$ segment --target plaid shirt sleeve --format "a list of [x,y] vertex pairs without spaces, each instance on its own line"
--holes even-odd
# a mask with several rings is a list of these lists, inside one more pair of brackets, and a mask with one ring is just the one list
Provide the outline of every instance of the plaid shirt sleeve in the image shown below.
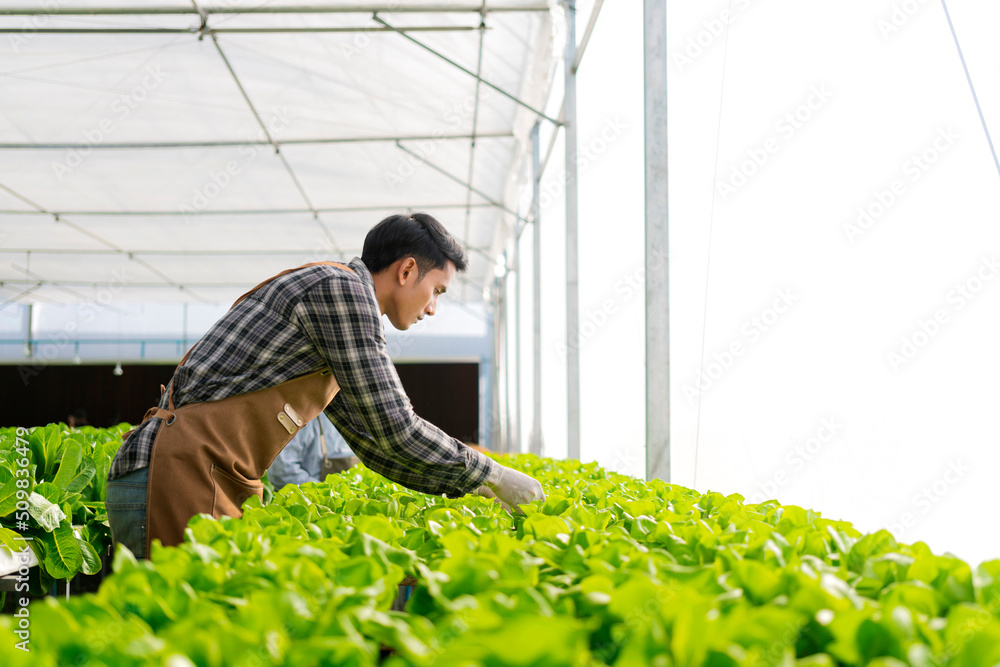
[[498,464],[488,457],[467,447],[415,414],[387,351],[381,316],[373,288],[355,275],[339,271],[306,290],[292,312],[292,322],[313,344],[329,366],[340,386],[340,392],[326,411],[354,451],[369,468],[406,487],[428,493],[460,496],[470,492],[483,483]]

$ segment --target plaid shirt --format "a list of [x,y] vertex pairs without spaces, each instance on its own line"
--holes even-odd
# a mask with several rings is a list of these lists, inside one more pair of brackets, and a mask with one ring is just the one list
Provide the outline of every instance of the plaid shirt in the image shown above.
[[[239,303],[210,328],[172,378],[175,407],[216,400],[269,388],[302,375],[329,368],[340,385],[340,391],[324,411],[365,465],[393,481],[416,491],[455,497],[466,494],[484,482],[498,464],[456,440],[415,414],[386,349],[383,324],[371,273],[358,257],[349,264],[354,273],[326,264],[293,271],[270,282]],[[149,465],[152,446],[162,419],[154,417],[137,427],[120,448],[107,475],[111,481]],[[162,395],[158,406],[167,410],[169,389]]]

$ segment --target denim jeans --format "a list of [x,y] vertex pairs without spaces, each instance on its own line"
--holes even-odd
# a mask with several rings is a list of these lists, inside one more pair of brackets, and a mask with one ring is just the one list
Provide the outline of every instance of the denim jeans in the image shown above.
[[148,467],[127,474],[120,478],[109,482],[107,487],[106,504],[112,539],[115,544],[122,544],[128,548],[136,558],[145,558],[146,528],[147,515],[146,509],[148,478]]

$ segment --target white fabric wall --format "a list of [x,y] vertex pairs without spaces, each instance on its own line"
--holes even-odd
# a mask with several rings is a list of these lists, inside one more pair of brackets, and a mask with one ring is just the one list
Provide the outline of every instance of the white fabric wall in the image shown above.
[[[903,542],[925,541],[937,552],[950,551],[974,563],[1000,555],[989,521],[1000,454],[995,422],[1000,364],[1000,282],[992,265],[1000,247],[1000,180],[940,2],[849,1],[831,4],[735,1],[670,2],[668,17],[670,128],[672,432],[674,483],[805,506],[869,531],[890,527]],[[581,175],[581,313],[585,316],[642,263],[641,2],[607,3],[580,72],[580,140],[583,145],[610,115],[630,119],[630,129]],[[584,341],[582,356],[583,458],[641,475],[643,372],[641,299],[620,300],[621,309]],[[562,202],[544,208],[545,453],[557,456],[565,452],[565,369],[553,352],[565,340],[563,251],[559,239]],[[949,7],[988,125],[1000,135],[1000,90],[995,75],[1000,49],[991,30],[1000,18],[1000,6],[987,0],[950,0]],[[859,206],[874,212],[878,218],[857,228]],[[913,159],[926,151],[931,164],[921,167]],[[560,168],[560,143],[548,179]],[[727,44],[722,11],[731,17]],[[751,176],[731,180],[741,167]],[[703,371],[712,382],[696,386]]]

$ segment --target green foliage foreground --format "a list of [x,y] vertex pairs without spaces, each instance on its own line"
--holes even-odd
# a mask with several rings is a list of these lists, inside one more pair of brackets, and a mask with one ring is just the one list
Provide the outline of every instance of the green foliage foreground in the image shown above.
[[[485,498],[446,499],[408,491],[358,466],[323,483],[284,487],[267,507],[251,498],[241,519],[192,518],[184,545],[174,548],[153,547],[152,562],[137,561],[122,549],[115,558],[115,571],[95,594],[31,604],[29,653],[16,649],[18,618],[0,617],[0,663],[6,666],[109,665],[191,665],[506,666],[763,666],[906,665],[978,667],[1000,664],[1000,560],[983,564],[974,572],[961,559],[933,555],[924,544],[900,545],[885,531],[863,537],[847,523],[827,520],[810,511],[773,502],[746,506],[739,495],[704,494],[658,481],[644,482],[587,464],[522,456],[499,459],[540,479],[549,497],[513,517]],[[414,576],[417,587],[404,612],[389,610],[401,582]]]

